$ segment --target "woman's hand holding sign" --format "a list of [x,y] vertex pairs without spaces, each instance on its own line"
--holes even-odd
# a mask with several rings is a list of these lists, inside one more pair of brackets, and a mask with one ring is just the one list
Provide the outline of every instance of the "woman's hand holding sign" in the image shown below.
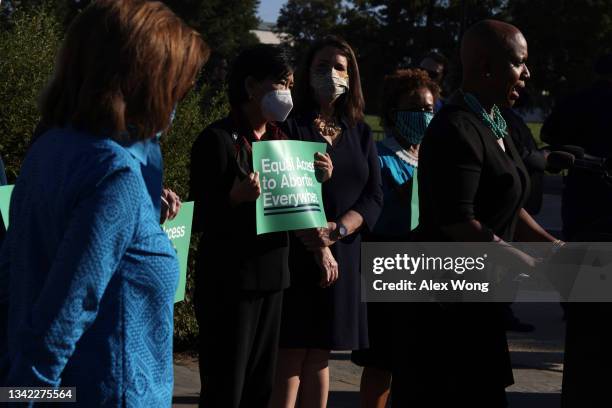
[[248,202],[257,200],[261,193],[261,189],[258,171],[250,174],[246,178],[240,181],[236,178],[233,186],[230,192],[230,203],[232,206],[236,206],[244,202]]
[[179,196],[174,192],[167,188],[162,189],[161,202],[161,212],[160,223],[163,224],[167,220],[172,220],[178,215],[182,203]]
[[316,175],[317,180],[322,183],[328,180],[332,177],[333,170],[333,166],[331,158],[328,153],[324,153],[316,152],[314,156],[314,164]]

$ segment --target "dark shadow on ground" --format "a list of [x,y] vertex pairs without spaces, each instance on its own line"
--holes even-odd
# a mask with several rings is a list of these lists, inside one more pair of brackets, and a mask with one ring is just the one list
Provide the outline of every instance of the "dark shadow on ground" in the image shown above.
[[346,361],[350,360],[351,354],[350,352],[331,352],[330,356],[330,360]]
[[191,405],[196,404],[196,406],[199,402],[199,396],[174,396],[172,400],[172,404],[181,405]]
[[535,325],[535,331],[528,333],[507,332],[508,339],[509,343],[529,349],[535,348],[541,350],[560,351],[564,349],[565,327],[565,323],[563,319],[563,312],[560,303],[519,303],[511,305],[515,316],[524,322]]
[[359,408],[359,393],[351,391],[331,391],[329,394],[328,404],[328,408]]
[[509,408],[560,408],[561,395],[557,393],[530,393],[508,392]]
[[[530,393],[508,392],[509,408],[560,408],[560,394],[552,393]],[[359,396],[358,392],[338,391],[330,392],[328,404],[328,408],[359,408]]]
[[529,369],[542,370],[561,373],[563,368],[559,366],[563,364],[563,352],[521,352],[513,351],[511,354],[512,367],[516,369]]

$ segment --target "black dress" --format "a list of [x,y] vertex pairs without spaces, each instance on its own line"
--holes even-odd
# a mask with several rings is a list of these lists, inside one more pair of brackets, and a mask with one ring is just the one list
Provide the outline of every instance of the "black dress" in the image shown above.
[[[417,233],[420,241],[451,241],[442,230],[444,226],[475,219],[504,240],[512,241],[519,212],[528,195],[529,187],[528,174],[510,137],[504,138],[505,152],[499,145],[493,133],[464,103],[460,95],[455,95],[432,120],[419,151],[419,177],[420,223]],[[503,305],[492,303],[471,303],[439,304],[417,304],[413,314],[406,317],[405,324],[413,330],[404,343],[404,352],[398,356],[398,364],[393,373],[393,404],[398,407],[415,406],[444,406],[501,407],[506,405],[505,387],[513,383],[513,379],[504,325]]]
[[[319,287],[321,272],[314,260],[313,254],[307,251],[300,241],[291,234],[290,255],[291,286],[284,293],[280,347],[285,348],[315,348],[331,350],[350,350],[364,348],[368,346],[366,304],[361,301],[360,255],[361,233],[375,226],[382,204],[382,194],[380,170],[376,148],[368,125],[362,122],[353,127],[344,122],[342,135],[336,146],[326,145],[334,166],[332,178],[322,185],[324,207],[328,221],[338,221],[348,210],[354,210],[363,216],[364,224],[363,229],[335,243],[331,250],[339,266],[339,278],[330,288]],[[286,122],[287,135],[292,139],[306,141],[328,143],[313,127],[314,114],[295,116]]]
[[[279,336],[283,289],[289,284],[288,259],[288,234],[284,232],[256,235],[255,201],[243,203],[235,207],[230,206],[229,193],[235,180],[243,180],[252,170],[251,144],[254,140],[254,135],[240,115],[235,113],[229,117],[212,124],[198,137],[192,149],[190,189],[191,200],[195,200],[194,231],[203,233],[199,246],[196,261],[195,304],[200,333],[199,359],[202,388],[200,405],[211,408],[254,407],[267,408],[273,387]],[[286,138],[281,130],[269,123],[264,140],[270,140]]]

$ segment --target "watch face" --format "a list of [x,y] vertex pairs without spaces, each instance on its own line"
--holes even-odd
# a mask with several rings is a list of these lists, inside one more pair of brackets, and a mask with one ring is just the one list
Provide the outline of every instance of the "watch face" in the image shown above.
[[342,237],[346,236],[348,231],[346,227],[342,225],[340,225],[339,228],[339,235]]

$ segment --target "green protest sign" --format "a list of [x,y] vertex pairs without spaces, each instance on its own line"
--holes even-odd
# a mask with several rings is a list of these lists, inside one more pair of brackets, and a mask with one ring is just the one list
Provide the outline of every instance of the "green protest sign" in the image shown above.
[[163,230],[168,236],[177,251],[180,269],[179,282],[175,296],[175,303],[184,300],[185,295],[186,279],[187,265],[192,225],[194,206],[194,202],[186,202],[181,205],[179,213],[175,219],[167,221],[162,225]]
[[287,140],[257,142],[253,144],[253,169],[259,173],[261,188],[261,194],[256,203],[256,216],[257,234],[327,226],[327,220],[324,212],[320,182],[316,180],[314,165],[314,156],[315,152],[325,153],[326,147],[324,143],[307,142]]
[[418,184],[418,168],[414,168],[413,177],[411,199],[411,225],[410,229],[413,230],[418,227],[419,221],[419,207]]
[[9,207],[11,194],[14,186],[12,185],[7,185],[3,186],[0,186],[0,214],[6,228],[8,228],[9,220]]
[[[179,284],[175,296],[175,303],[184,300],[185,294],[187,263],[190,242],[194,204],[193,202],[182,203],[179,213],[175,219],[167,222],[162,225],[163,230],[168,236],[177,251],[180,269]],[[10,198],[13,188],[12,184],[11,186],[0,186],[0,212],[4,221],[5,226],[8,227],[8,219]]]

